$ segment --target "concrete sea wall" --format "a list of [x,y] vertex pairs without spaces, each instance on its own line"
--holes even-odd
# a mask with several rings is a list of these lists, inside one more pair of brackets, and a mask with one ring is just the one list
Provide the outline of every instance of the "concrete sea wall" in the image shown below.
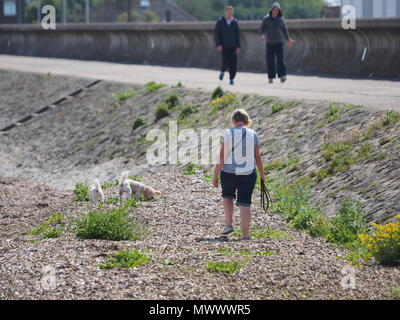
[[[0,25],[0,54],[5,54],[122,62],[130,63],[215,68],[219,66],[220,59],[215,49],[213,38],[214,23],[210,22],[188,23],[133,24],[70,24],[66,25],[58,24],[56,30],[44,30],[38,25]],[[342,30],[341,20],[291,20],[287,21],[291,35],[296,41],[296,45],[286,50],[289,73],[304,73],[348,76],[400,78],[400,19],[373,19],[357,20],[357,30]],[[266,68],[265,57],[265,41],[261,40],[258,34],[259,22],[249,22],[245,21],[241,23],[242,52],[239,59],[239,68],[243,70],[264,72]]]

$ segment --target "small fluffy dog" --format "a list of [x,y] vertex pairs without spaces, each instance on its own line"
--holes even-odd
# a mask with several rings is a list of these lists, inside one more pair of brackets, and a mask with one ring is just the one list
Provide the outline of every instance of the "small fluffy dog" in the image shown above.
[[128,180],[129,171],[124,171],[121,175],[119,183],[119,194],[120,202],[122,205],[123,198],[123,194],[127,192],[127,199],[131,199],[134,195],[137,201],[139,201],[142,194],[146,200],[152,199],[157,195],[161,195],[161,192],[156,190],[153,188],[145,185],[139,182],[129,179]]
[[95,179],[94,184],[90,186],[89,187],[89,199],[93,206],[97,206],[99,200],[100,198],[103,204],[105,200],[105,197],[100,183],[98,179]]

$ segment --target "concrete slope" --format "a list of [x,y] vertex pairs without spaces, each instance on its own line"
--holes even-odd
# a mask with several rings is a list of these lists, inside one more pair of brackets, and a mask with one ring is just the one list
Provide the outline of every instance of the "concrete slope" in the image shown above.
[[[357,79],[347,79],[311,76],[290,76],[288,82],[283,85],[277,82],[273,85],[266,84],[266,75],[258,73],[243,73],[238,74],[236,87],[228,87],[226,81],[222,85],[231,91],[243,93],[256,93],[262,95],[278,97],[297,100],[301,99],[321,101],[332,101],[365,106],[378,110],[393,109],[400,111],[400,81]],[[143,65],[132,65],[104,62],[71,60],[48,58],[27,57],[0,55],[0,69],[14,70],[30,72],[47,73],[85,78],[98,79],[128,83],[141,84],[151,81],[162,82],[168,84],[175,84],[180,80],[186,87],[193,88],[212,89],[221,84],[218,78],[218,73],[214,70],[190,68],[178,68]]]

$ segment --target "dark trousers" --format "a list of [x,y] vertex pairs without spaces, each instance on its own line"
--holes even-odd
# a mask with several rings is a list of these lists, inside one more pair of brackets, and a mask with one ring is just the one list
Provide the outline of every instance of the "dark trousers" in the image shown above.
[[282,43],[267,43],[266,51],[267,55],[267,60],[268,78],[273,80],[276,76],[275,57],[276,59],[277,69],[279,78],[286,76],[286,65],[284,59],[284,44]]
[[237,71],[237,57],[236,48],[224,48],[222,52],[222,64],[221,71],[224,72],[228,70],[229,70],[230,76],[231,81],[235,78]]

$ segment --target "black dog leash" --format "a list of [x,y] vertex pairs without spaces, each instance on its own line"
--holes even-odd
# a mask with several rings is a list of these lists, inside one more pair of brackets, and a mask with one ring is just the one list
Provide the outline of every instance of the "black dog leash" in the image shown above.
[[265,185],[265,181],[261,179],[260,178],[261,192],[261,205],[264,211],[267,213],[268,210],[272,201],[272,199],[268,190],[266,186]]

